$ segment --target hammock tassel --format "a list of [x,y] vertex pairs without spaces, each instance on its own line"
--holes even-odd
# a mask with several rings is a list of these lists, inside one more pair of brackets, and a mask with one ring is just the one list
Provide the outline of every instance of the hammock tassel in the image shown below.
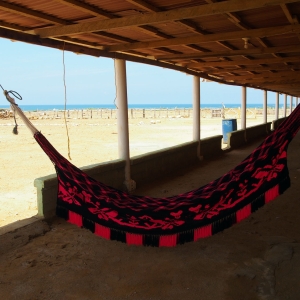
[[170,235],[160,236],[159,243],[159,247],[173,247],[177,245],[177,241],[178,235],[176,234],[172,234],[174,235]]
[[77,225],[78,227],[82,227],[83,225],[82,216],[74,212],[70,211],[69,212],[69,217],[68,221],[69,223]]
[[126,243],[129,245],[139,245],[137,246],[143,245],[143,235],[139,234],[126,233]]
[[95,234],[101,237],[109,240],[111,235],[111,230],[109,228],[96,223],[95,224]]
[[211,236],[212,234],[212,225],[210,224],[205,226],[194,230],[194,241],[195,241],[201,238],[205,238]]
[[247,205],[241,209],[236,212],[236,222],[238,223],[245,219],[246,218],[250,216],[251,212],[251,204],[249,204]]
[[278,184],[276,185],[272,188],[265,192],[265,203],[267,203],[273,200],[278,196],[279,196],[279,186]]

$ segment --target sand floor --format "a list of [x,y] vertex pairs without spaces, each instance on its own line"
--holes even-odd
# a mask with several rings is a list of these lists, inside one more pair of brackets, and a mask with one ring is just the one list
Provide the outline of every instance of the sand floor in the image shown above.
[[[0,236],[0,299],[64,299],[68,300],[85,299],[117,299],[157,300],[161,299],[250,300],[298,300],[300,293],[300,171],[299,151],[300,147],[300,132],[290,144],[288,152],[288,163],[292,186],[282,195],[260,209],[245,220],[222,232],[211,237],[172,248],[160,248],[129,246],[120,242],[110,241],[97,237],[87,230],[82,229],[56,218],[47,223],[42,220],[4,235]],[[200,186],[218,177],[235,166],[251,152],[259,143],[255,143],[244,148],[226,153],[223,157],[209,161],[204,161],[190,170],[180,171],[169,178],[138,188],[137,193],[155,196],[165,196],[177,194]],[[19,168],[29,173],[35,157],[28,162],[29,150],[21,150],[21,142],[14,151],[18,149],[23,160],[19,161]],[[35,144],[32,140],[24,145],[29,149]]]

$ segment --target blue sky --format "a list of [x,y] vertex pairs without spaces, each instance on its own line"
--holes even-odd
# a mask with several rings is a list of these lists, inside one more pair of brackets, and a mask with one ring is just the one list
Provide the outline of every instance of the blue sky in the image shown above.
[[[6,90],[14,90],[23,96],[22,104],[64,104],[63,63],[63,52],[59,50],[12,41],[0,38],[0,54],[1,52],[0,67],[1,72],[0,83]],[[150,103],[160,104],[192,104],[193,77],[180,72],[136,63],[127,62],[128,104]],[[66,83],[67,89],[67,104],[113,104],[115,97],[114,66],[114,59],[92,57],[65,52]],[[239,104],[241,100],[241,87],[231,86],[210,82],[201,82],[201,103],[232,104]],[[247,103],[263,103],[263,91],[247,88]],[[268,91],[268,104],[275,104],[275,93]],[[8,104],[3,96],[0,100],[0,104]],[[280,94],[280,105],[282,105],[284,96]]]

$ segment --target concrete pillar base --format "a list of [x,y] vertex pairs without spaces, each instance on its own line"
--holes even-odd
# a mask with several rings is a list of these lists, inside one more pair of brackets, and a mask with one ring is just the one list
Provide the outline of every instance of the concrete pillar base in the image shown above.
[[135,190],[136,188],[136,182],[134,180],[130,179],[123,182],[123,183],[126,189],[126,191],[130,192]]

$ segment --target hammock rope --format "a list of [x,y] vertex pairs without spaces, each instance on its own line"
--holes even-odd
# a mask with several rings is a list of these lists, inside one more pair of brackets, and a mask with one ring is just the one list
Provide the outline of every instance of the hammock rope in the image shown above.
[[[107,239],[121,241],[129,244],[161,247],[165,246],[170,247],[213,235],[241,221],[265,204],[271,201],[284,192],[290,185],[289,171],[287,165],[287,147],[300,128],[300,105],[298,105],[288,118],[283,121],[278,128],[271,133],[254,151],[237,166],[219,178],[197,189],[174,196],[159,198],[144,196],[136,196],[106,185],[92,178],[71,163],[59,153],[41,133],[36,130],[33,133],[35,139],[53,163],[56,170],[58,182],[57,205],[56,211],[57,215],[78,226],[87,228],[97,235]],[[18,106],[16,110],[22,119],[27,119]]]

